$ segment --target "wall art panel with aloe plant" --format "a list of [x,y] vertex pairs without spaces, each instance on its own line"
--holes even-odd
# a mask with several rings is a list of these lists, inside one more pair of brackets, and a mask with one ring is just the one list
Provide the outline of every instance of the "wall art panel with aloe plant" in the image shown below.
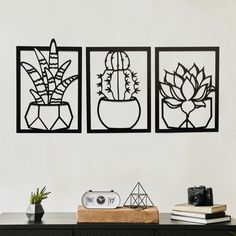
[[214,132],[218,131],[218,118],[219,114],[218,110],[219,102],[219,47],[163,47],[161,48],[156,48],[156,132]]
[[137,132],[151,132],[150,111],[151,107],[150,68],[150,48],[146,47],[95,47],[93,48],[87,48],[86,56],[87,60],[87,131],[90,133],[97,133],[106,132],[110,133]]
[[64,132],[81,132],[81,81],[82,59],[82,51],[81,47],[58,47],[56,41],[52,39],[49,46],[17,46],[17,132]]

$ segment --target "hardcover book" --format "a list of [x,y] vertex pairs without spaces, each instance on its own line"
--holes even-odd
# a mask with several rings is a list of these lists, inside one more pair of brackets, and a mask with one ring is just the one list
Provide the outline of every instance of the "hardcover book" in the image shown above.
[[190,212],[176,211],[172,211],[172,214],[175,215],[183,216],[187,217],[191,217],[205,219],[212,219],[216,218],[225,217],[225,213],[224,211],[220,212],[212,213],[213,214],[198,213]]
[[171,219],[176,220],[186,221],[189,222],[203,224],[207,224],[223,222],[227,222],[231,221],[231,217],[229,216],[222,217],[213,219],[204,219],[192,217],[188,217],[176,215],[171,214]]
[[219,212],[226,211],[226,205],[220,204],[215,204],[212,206],[198,206],[190,205],[186,203],[182,204],[178,204],[174,206],[173,210],[176,211],[193,212],[197,213],[201,213],[210,214]]

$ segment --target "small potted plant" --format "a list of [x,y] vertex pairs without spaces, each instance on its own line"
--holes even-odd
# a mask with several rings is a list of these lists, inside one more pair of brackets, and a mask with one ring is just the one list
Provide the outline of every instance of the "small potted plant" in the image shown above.
[[43,200],[48,198],[48,195],[52,192],[46,192],[46,187],[43,187],[40,191],[38,187],[36,191],[37,192],[31,192],[30,201],[30,203],[26,211],[26,215],[27,215],[29,221],[36,222],[40,222],[44,214],[44,210],[41,204],[41,203]]
[[63,97],[68,86],[74,81],[78,79],[78,75],[74,75],[64,78],[64,75],[68,68],[71,63],[71,60],[68,60],[61,65],[59,65],[59,56],[56,42],[53,38],[50,43],[49,52],[49,59],[47,60],[42,52],[35,48],[34,51],[40,68],[39,72],[34,66],[27,62],[21,62],[21,66],[25,69],[26,72],[33,82],[34,88],[29,90],[34,100],[35,101],[30,102],[25,115],[25,118],[28,128],[33,129],[50,131],[57,130],[61,130],[68,129],[73,121],[73,116],[69,102],[63,101]]
[[122,51],[109,51],[106,56],[105,61],[105,69],[103,73],[98,75],[100,82],[96,84],[99,89],[98,93],[101,97],[98,103],[97,112],[98,116],[102,124],[108,129],[132,129],[136,125],[139,120],[141,112],[140,104],[138,100],[135,96],[139,91],[139,83],[137,80],[137,73],[130,70],[130,60],[126,52]]

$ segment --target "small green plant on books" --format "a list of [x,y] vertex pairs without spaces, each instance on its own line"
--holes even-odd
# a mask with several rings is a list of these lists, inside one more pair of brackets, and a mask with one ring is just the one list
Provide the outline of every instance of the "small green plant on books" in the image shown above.
[[52,192],[47,192],[46,189],[46,187],[44,187],[40,190],[41,189],[37,188],[36,192],[31,192],[30,200],[30,204],[40,204],[43,200],[48,198],[48,195]]

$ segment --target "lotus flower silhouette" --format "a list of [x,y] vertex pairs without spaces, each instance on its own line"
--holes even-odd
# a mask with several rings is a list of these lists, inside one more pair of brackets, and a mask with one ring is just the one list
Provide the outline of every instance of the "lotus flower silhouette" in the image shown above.
[[[192,67],[188,69],[179,62],[176,70],[171,73],[165,70],[164,82],[160,82],[160,92],[163,97],[162,101],[171,109],[180,108],[186,115],[186,121],[185,119],[186,128],[188,128],[188,123],[191,123],[188,119],[191,112],[201,107],[206,107],[206,102],[209,98],[210,93],[215,91],[215,87],[212,84],[212,76],[206,76],[204,67],[201,69],[194,63]],[[191,124],[192,128],[195,125]]]

